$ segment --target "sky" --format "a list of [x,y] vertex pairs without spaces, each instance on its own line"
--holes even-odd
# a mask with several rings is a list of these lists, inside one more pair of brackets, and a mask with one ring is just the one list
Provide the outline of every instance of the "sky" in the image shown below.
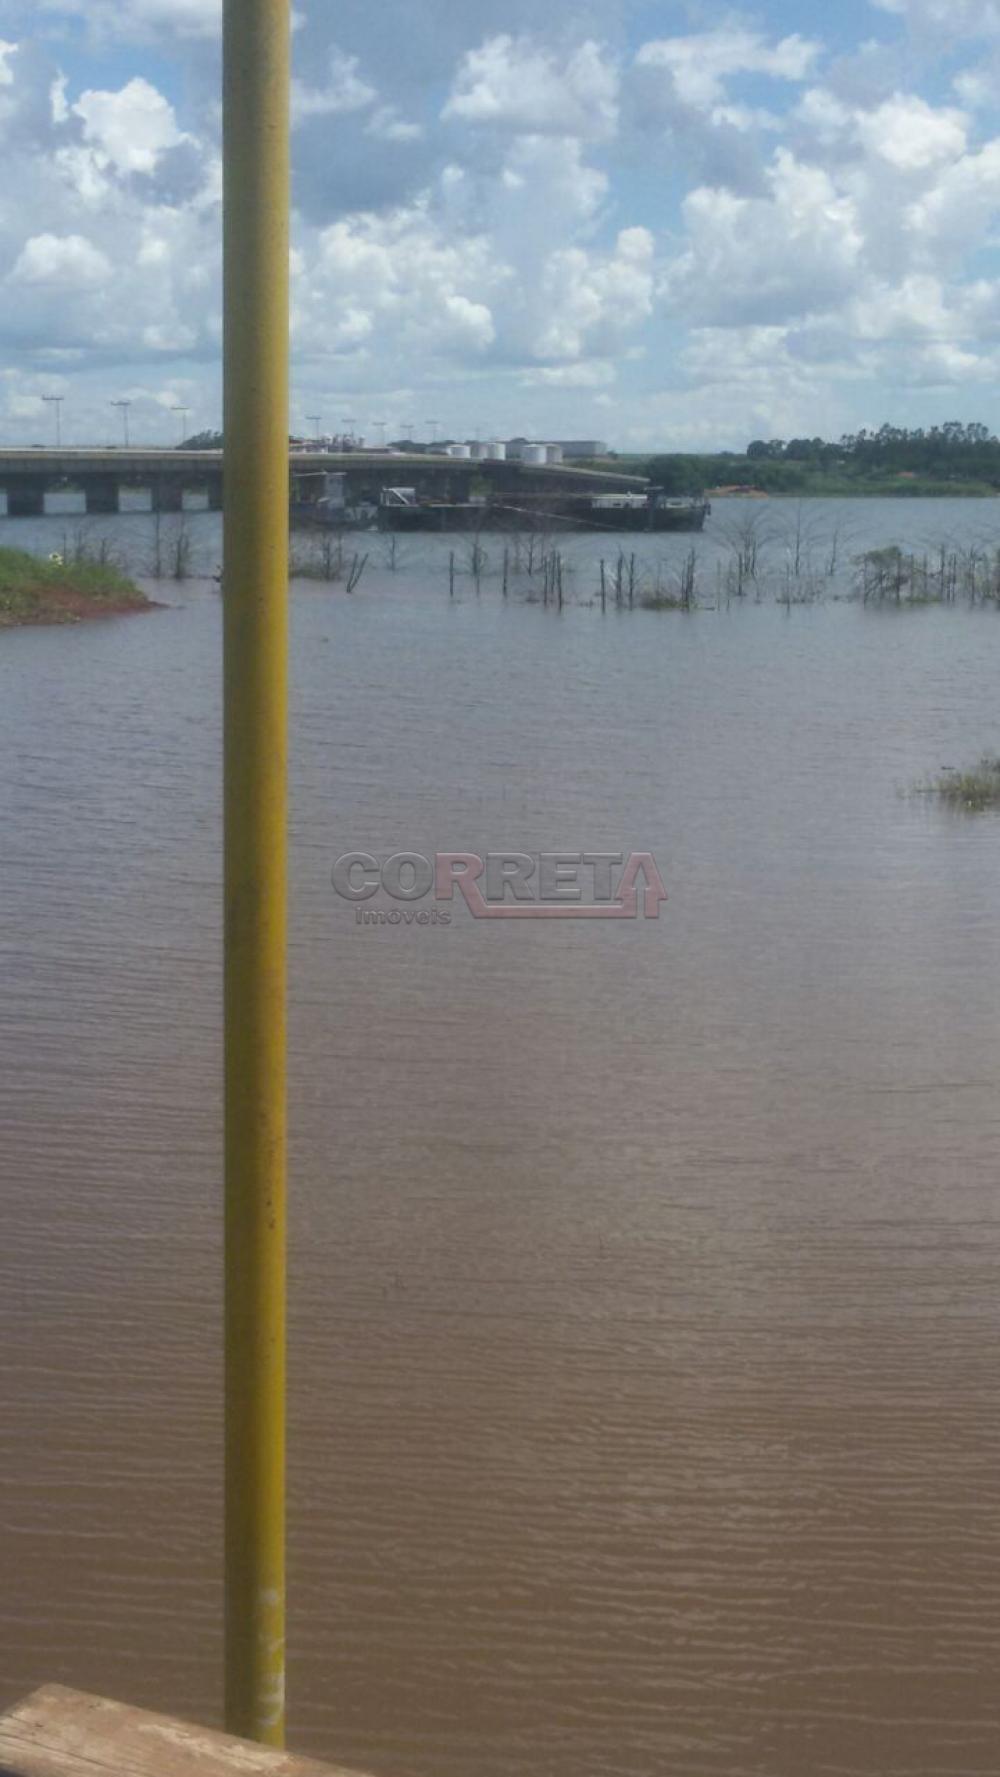
[[[292,428],[380,435],[473,437],[597,438],[622,451],[742,449],[752,438],[834,436],[883,423],[931,425],[953,417],[995,425],[1000,371],[1000,0],[769,0],[749,11],[704,0],[505,0],[295,0],[293,89]],[[0,442],[51,442],[59,412],[64,442],[101,443],[120,438],[125,400],[133,441],[165,444],[221,423],[220,0],[0,0]]]

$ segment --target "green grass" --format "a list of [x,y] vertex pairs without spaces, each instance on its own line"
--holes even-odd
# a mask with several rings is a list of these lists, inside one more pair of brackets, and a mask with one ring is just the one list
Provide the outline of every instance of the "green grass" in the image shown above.
[[933,795],[950,806],[974,812],[1000,808],[1000,757],[985,755],[975,767],[962,771],[946,771],[924,788],[924,792]]
[[108,563],[82,559],[69,560],[40,558],[23,551],[1,548],[0,553],[0,627],[73,622],[93,616],[147,608],[151,602],[124,574]]

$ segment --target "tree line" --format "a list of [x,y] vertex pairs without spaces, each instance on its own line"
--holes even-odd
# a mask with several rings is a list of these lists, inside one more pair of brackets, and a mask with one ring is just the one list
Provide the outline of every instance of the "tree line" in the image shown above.
[[1000,440],[981,422],[950,421],[927,428],[903,428],[886,423],[877,429],[842,435],[835,443],[818,437],[751,441],[745,453],[723,452],[705,456],[659,455],[649,459],[645,471],[654,483],[671,492],[696,492],[707,486],[742,484],[767,492],[828,491],[850,491],[850,483],[898,483],[898,491],[906,491],[905,482],[977,485],[983,489],[1000,489]]

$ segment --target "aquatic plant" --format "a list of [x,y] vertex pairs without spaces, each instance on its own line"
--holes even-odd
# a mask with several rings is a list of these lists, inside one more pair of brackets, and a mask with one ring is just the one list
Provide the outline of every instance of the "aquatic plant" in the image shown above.
[[367,553],[360,558],[356,552],[348,569],[345,590],[349,593],[353,593],[362,577],[369,558]]
[[183,581],[188,578],[191,565],[192,545],[190,536],[182,519],[172,536],[171,559],[171,575],[174,580]]
[[922,555],[906,554],[896,545],[868,551],[855,560],[855,583],[864,603],[929,604],[954,604],[961,598],[973,605],[1000,602],[1000,550],[995,546],[973,544],[963,548],[944,541]]
[[343,538],[343,534],[339,532],[325,531],[311,549],[293,547],[290,554],[290,574],[292,578],[318,580],[330,583],[343,579],[346,571]]
[[639,601],[641,608],[653,611],[676,610],[690,610],[697,607],[697,551],[692,545],[678,569],[674,569],[671,583],[664,580],[662,565],[658,563],[655,581],[642,592]]
[[929,794],[953,807],[975,812],[1000,808],[1000,756],[984,755],[976,766],[962,771],[946,768],[934,781],[920,787],[920,793]]

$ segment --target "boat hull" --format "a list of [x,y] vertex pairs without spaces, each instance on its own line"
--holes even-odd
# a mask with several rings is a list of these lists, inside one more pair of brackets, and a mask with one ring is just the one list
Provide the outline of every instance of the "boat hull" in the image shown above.
[[686,506],[657,506],[596,509],[589,504],[572,505],[553,501],[543,508],[506,506],[498,502],[485,504],[430,502],[413,505],[383,505],[379,512],[380,529],[403,532],[477,532],[484,531],[543,532],[556,531],[643,532],[700,532],[710,509],[705,501]]

